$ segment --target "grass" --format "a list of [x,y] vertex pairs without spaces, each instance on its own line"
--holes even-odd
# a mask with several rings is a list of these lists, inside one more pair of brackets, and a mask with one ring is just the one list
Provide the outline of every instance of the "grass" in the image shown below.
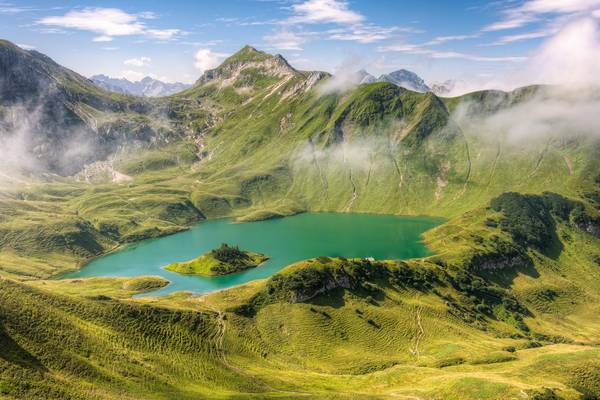
[[[486,221],[500,218],[496,211],[484,208],[442,225],[427,234],[427,242],[439,253],[426,259],[395,262],[371,262],[367,260],[320,257],[292,265],[271,278],[199,297],[180,292],[159,298],[130,299],[128,289],[153,287],[156,281],[145,278],[133,284],[125,278],[100,278],[72,281],[31,281],[27,285],[4,280],[0,300],[4,336],[29,352],[5,355],[0,360],[10,360],[1,376],[5,395],[32,399],[43,389],[52,397],[69,396],[86,398],[102,389],[101,398],[189,398],[205,396],[215,398],[295,398],[299,396],[334,398],[442,397],[452,399],[500,399],[527,394],[532,397],[546,393],[548,387],[561,399],[578,399],[584,393],[596,395],[594,364],[598,356],[598,313],[593,313],[600,277],[572,267],[571,256],[585,256],[582,246],[598,247],[598,240],[572,223],[557,219],[557,235],[564,248],[556,260],[533,247],[525,247],[539,276],[534,277],[519,265],[504,266],[506,270],[484,271],[462,278],[461,271],[471,267],[469,251],[493,252],[495,235],[512,242],[512,235]],[[565,313],[558,320],[553,312],[536,308],[540,291],[531,292],[536,287],[554,287],[553,302],[568,294],[559,288],[568,282],[582,290],[591,302],[564,308]],[[68,338],[85,338],[85,344],[73,347],[50,345],[44,335],[57,329],[47,326],[57,321],[64,342]],[[32,357],[48,370],[41,375],[31,372],[23,357]],[[40,323],[25,317],[37,306]],[[66,374],[72,383],[59,385],[57,378]],[[14,376],[26,376],[27,386],[17,384]],[[79,364],[64,363],[65,357],[75,357]],[[528,327],[515,324],[517,315]],[[507,300],[494,300],[495,296],[504,296]],[[510,270],[511,282],[504,279]],[[250,304],[254,312],[246,313]]]
[[237,250],[236,254],[232,256],[224,258],[219,256],[217,250],[222,250],[224,246],[227,250],[229,247],[224,244],[218,249],[207,252],[192,260],[185,262],[173,263],[166,266],[165,269],[179,273],[184,274],[211,276],[225,275],[240,272],[248,269],[257,267],[269,258],[264,255],[259,253]]
[[115,298],[125,299],[137,294],[146,293],[168,285],[168,281],[161,277],[150,277],[120,278],[108,278],[100,277],[77,279],[45,280],[38,280],[30,281],[29,284],[37,288],[67,295],[84,295],[89,297],[100,296],[109,296]]
[[[555,395],[565,400],[600,397],[597,369],[600,352],[600,239],[593,235],[597,217],[599,148],[593,138],[574,137],[567,142],[558,135],[517,145],[500,135],[486,136],[476,125],[454,120],[451,113],[462,100],[471,100],[481,114],[491,113],[536,94],[537,86],[506,93],[486,91],[443,101],[433,95],[413,93],[384,83],[362,85],[348,92],[323,95],[316,90],[304,90],[311,74],[289,70],[277,79],[266,73],[282,61],[248,47],[226,61],[221,73],[226,79],[232,67],[253,63],[235,82],[201,83],[175,96],[159,100],[146,112],[100,110],[81,102],[73,106],[98,122],[101,128],[117,127],[141,140],[147,132],[159,132],[166,142],[137,151],[114,154],[113,167],[132,178],[116,184],[103,175],[93,184],[57,176],[0,185],[0,396],[8,398],[155,399],[180,398],[395,398],[498,399]],[[166,285],[160,278],[97,278],[70,280],[47,280],[121,244],[177,232],[204,218],[234,217],[240,222],[288,215],[305,211],[361,212],[444,216],[450,221],[426,233],[425,242],[436,255],[420,260],[377,262],[322,257],[297,263],[268,279],[200,297],[181,292],[158,298],[130,298]],[[73,92],[91,96],[85,84],[71,83]],[[106,98],[126,108],[128,98]]]

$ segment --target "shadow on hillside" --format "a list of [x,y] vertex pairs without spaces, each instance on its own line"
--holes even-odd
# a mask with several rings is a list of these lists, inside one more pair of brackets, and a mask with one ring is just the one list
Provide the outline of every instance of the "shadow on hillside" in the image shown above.
[[0,359],[4,360],[10,364],[14,364],[26,369],[35,369],[41,372],[45,372],[47,369],[42,365],[40,361],[24,349],[17,343],[5,332],[4,328],[0,323]]
[[536,269],[531,258],[528,257],[523,260],[522,264],[511,267],[479,273],[479,275],[493,283],[505,288],[511,287],[515,278],[519,275],[525,275],[534,278],[539,278],[540,274]]
[[307,301],[305,303],[320,306],[327,306],[332,307],[337,309],[342,307],[345,305],[344,294],[344,289],[340,288],[337,288],[315,297]]
[[554,260],[558,259],[564,249],[564,245],[560,240],[557,233],[556,226],[555,224],[550,234],[550,242],[546,243],[542,252],[544,255]]

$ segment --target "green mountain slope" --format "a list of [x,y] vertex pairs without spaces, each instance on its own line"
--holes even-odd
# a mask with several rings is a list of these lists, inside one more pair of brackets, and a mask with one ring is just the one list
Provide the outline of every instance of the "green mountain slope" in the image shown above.
[[[431,231],[426,240],[439,254],[422,260],[377,262],[322,257],[294,264],[269,279],[198,298],[183,294],[126,301],[95,294],[101,289],[118,299],[127,297],[122,281],[94,280],[34,282],[29,285],[1,280],[0,307],[3,347],[0,391],[10,398],[198,398],[298,398],[401,398],[500,399],[518,396],[569,399],[592,398],[600,394],[598,367],[600,323],[597,307],[600,290],[599,251],[600,216],[580,203],[551,193],[540,196],[507,194],[494,199],[490,208],[480,208]],[[536,239],[553,234],[556,241],[550,248]],[[69,296],[57,295],[68,287]]]
[[[174,232],[199,219],[232,216],[247,220],[307,211],[373,212],[399,214],[427,214],[451,217],[487,203],[491,198],[509,190],[536,193],[548,190],[574,197],[594,198],[594,179],[600,147],[594,138],[574,135],[568,140],[561,139],[564,132],[527,141],[526,145],[508,140],[502,133],[487,134],[478,130],[475,119],[456,118],[458,104],[468,104],[472,115],[486,115],[527,101],[543,91],[543,87],[529,87],[510,93],[480,92],[453,99],[441,99],[433,95],[416,93],[385,83],[366,84],[344,93],[323,93],[322,85],[329,77],[324,73],[295,71],[281,56],[272,56],[247,46],[214,70],[207,71],[192,88],[173,97],[156,100],[174,131],[181,132],[184,138],[163,146],[156,142],[154,149],[112,154],[109,168],[95,174],[89,167],[72,180],[26,183],[5,186],[2,196],[7,212],[0,226],[7,236],[2,241],[1,268],[12,273],[25,272],[20,258],[35,255],[51,258],[53,267],[37,266],[25,274],[46,276],[74,265],[77,260],[103,251],[117,244]],[[73,246],[87,249],[64,252],[63,239],[65,230],[89,235],[86,243],[76,238]],[[47,246],[37,249],[26,239],[32,237],[28,227],[41,221],[49,228],[35,236]],[[80,181],[104,182],[91,186]]]
[[[34,137],[52,151],[37,156],[45,173],[3,176],[0,182],[0,275],[16,280],[0,280],[0,378],[0,394],[12,398],[300,398],[391,398],[500,399],[526,396],[536,399],[592,399],[600,396],[598,369],[600,261],[600,144],[595,129],[577,121],[567,109],[598,100],[596,91],[575,93],[537,85],[509,92],[483,91],[444,100],[430,93],[415,93],[388,83],[364,84],[340,93],[328,90],[329,74],[296,70],[283,59],[247,46],[201,77],[192,88],[173,96],[149,101],[106,93],[38,53],[0,44],[0,69],[15,78],[1,92],[4,117],[50,87],[41,105],[45,129]],[[198,298],[181,293],[159,298],[128,299],[136,291],[118,279],[45,281],[119,245],[175,232],[205,218],[232,217],[244,222],[306,211],[362,212],[444,216],[450,221],[427,233],[425,240],[436,255],[422,260],[378,262],[321,258],[299,262],[267,280]],[[77,158],[66,170],[53,159],[76,135],[91,139],[94,156]],[[554,116],[540,120],[537,111],[550,100]],[[3,117],[3,135],[15,130],[9,119]]]

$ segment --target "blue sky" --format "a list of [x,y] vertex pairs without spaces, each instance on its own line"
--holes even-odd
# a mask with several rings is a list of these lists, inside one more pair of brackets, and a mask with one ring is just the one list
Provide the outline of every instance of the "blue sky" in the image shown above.
[[[170,81],[194,82],[205,69],[212,67],[247,43],[271,53],[281,53],[296,68],[335,71],[341,68],[364,68],[376,75],[401,68],[411,69],[428,81],[442,81],[449,78],[474,81],[494,80],[527,68],[528,62],[541,53],[551,53],[551,49],[544,50],[545,43],[552,42],[569,50],[585,40],[595,54],[600,16],[600,0],[560,0],[482,1],[474,0],[432,1],[286,0],[156,1],[28,1],[0,0],[0,37],[47,54],[58,62],[86,76],[100,73],[135,80],[147,75]],[[557,38],[568,24],[572,25],[571,39]],[[587,21],[587,30],[578,27],[577,21]],[[577,56],[590,57],[580,54],[589,49],[579,49]]]

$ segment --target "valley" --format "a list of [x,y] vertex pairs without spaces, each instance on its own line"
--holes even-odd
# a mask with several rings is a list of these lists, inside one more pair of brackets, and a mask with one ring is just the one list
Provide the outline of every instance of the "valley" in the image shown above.
[[[597,90],[577,91],[536,84],[507,92],[487,90],[450,98],[408,90],[389,82],[364,83],[341,92],[326,90],[329,73],[294,69],[284,58],[246,46],[206,73],[190,88],[168,97],[142,98],[107,92],[42,55],[0,42],[0,72],[13,78],[1,83],[0,131],[4,134],[25,121],[37,143],[19,159],[29,161],[0,179],[0,398],[134,399],[207,398],[593,399],[600,396],[600,142],[593,126],[574,123],[583,104],[594,104],[600,97]],[[225,242],[271,257],[265,264],[236,274],[213,277],[185,276],[161,269],[165,264],[189,260]],[[551,124],[547,120],[536,109],[552,110]],[[85,152],[65,152],[74,143]],[[537,131],[538,135],[522,137],[522,131]]]

